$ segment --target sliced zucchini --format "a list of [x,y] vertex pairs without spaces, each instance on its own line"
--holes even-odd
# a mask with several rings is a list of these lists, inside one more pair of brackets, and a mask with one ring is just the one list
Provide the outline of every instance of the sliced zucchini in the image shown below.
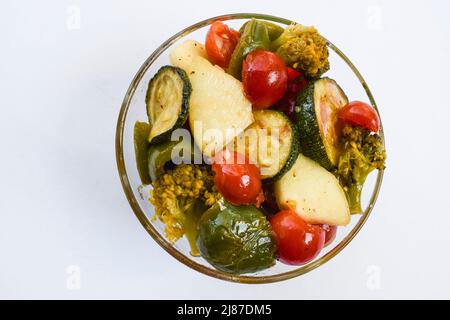
[[329,78],[321,78],[309,84],[305,89],[301,91],[296,101],[295,112],[298,120],[297,124],[300,140],[300,146],[303,154],[317,162],[325,168],[330,171],[336,168],[341,151],[340,137],[341,125],[338,119],[338,110],[348,103],[348,99],[343,91],[335,81]]
[[146,97],[147,113],[152,127],[148,139],[151,144],[160,143],[169,139],[172,131],[183,126],[187,119],[189,107],[189,102],[191,91],[192,91],[190,82],[186,73],[183,69],[171,66],[162,66],[149,83]]
[[148,169],[148,161],[147,154],[149,146],[148,138],[150,131],[150,125],[145,122],[139,122],[139,121],[135,123],[134,130],[134,145],[137,168],[142,184],[146,185],[151,183],[151,181]]
[[323,224],[343,226],[350,222],[350,212],[349,207],[345,193],[336,177],[322,167],[316,162],[300,154],[294,165],[282,178],[275,182],[274,187],[274,191],[278,206],[282,209],[290,209],[295,210],[300,217],[305,221],[312,224]]
[[295,127],[283,112],[272,110],[260,110],[253,112],[255,122],[241,135],[235,139],[234,144],[235,150],[241,153],[245,153],[252,163],[257,164],[261,171],[261,176],[265,183],[269,183],[275,181],[291,168],[297,158],[299,151],[299,146],[297,132]]
[[177,165],[182,163],[191,164],[202,161],[201,155],[198,151],[197,154],[200,154],[200,159],[195,158],[196,151],[196,147],[190,139],[183,139],[180,141],[169,141],[159,144],[151,145],[148,151],[148,170],[151,180],[154,181],[162,175],[164,174],[166,164],[171,162]]

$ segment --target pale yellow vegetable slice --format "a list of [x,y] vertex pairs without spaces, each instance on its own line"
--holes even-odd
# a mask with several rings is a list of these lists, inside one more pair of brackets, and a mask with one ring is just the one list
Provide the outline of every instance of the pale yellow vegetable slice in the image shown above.
[[350,212],[346,196],[336,177],[318,164],[312,160],[300,154],[292,168],[279,180],[274,184],[274,190],[278,205],[282,208],[289,208],[295,210],[304,221],[313,224],[325,224],[341,226],[347,225],[350,221]]
[[195,140],[205,155],[210,156],[230,142],[247,128],[253,121],[252,107],[250,101],[244,96],[242,83],[217,66],[213,66],[203,55],[205,49],[198,49],[199,45],[195,46],[192,42],[182,44],[171,53],[171,61],[174,65],[184,69],[188,74],[192,87],[189,109],[189,122]]

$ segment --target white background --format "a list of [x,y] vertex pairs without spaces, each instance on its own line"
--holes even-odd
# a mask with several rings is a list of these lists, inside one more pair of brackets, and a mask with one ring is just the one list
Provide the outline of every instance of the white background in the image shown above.
[[[2,0],[0,15],[0,121],[0,298],[247,298],[251,299],[364,298],[450,298],[449,226],[450,222],[449,170],[450,64],[450,1],[432,1],[264,1],[210,1],[8,1]],[[380,108],[385,128],[389,160],[381,193],[373,214],[362,231],[344,251],[325,265],[304,276],[281,283],[257,286],[233,284],[207,277],[188,268],[171,257],[154,242],[135,217],[123,193],[117,173],[114,149],[115,126],[120,104],[134,74],[150,53],[165,39],[194,22],[213,16],[233,12],[258,12],[271,14],[314,25],[348,55],[365,77]],[[68,268],[73,264],[81,270],[81,288],[67,288]],[[80,16],[79,26],[73,19],[79,9]]]

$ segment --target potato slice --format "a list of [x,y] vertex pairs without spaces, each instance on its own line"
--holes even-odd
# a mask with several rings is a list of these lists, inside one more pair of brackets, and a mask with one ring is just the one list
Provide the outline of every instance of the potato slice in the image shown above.
[[343,226],[347,225],[350,221],[350,212],[346,196],[336,177],[318,164],[312,160],[300,154],[292,168],[279,180],[274,184],[274,190],[277,201],[280,208],[289,208],[296,211],[302,219],[311,224],[325,224]]
[[189,110],[189,122],[195,140],[205,155],[210,156],[230,142],[252,124],[254,120],[252,112],[252,106],[249,100],[245,97],[243,92],[242,83],[217,66],[213,66],[203,55],[203,51],[190,42],[182,44],[173,51],[171,56],[171,60],[174,65],[183,68],[187,73],[191,82],[192,88]]

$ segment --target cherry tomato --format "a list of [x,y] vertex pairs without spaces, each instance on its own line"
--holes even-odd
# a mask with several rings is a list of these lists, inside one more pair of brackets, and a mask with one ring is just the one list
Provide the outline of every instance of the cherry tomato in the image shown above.
[[209,60],[214,64],[218,65],[223,68],[227,68],[232,54],[239,40],[240,36],[239,32],[230,28],[226,25],[219,21],[215,21],[211,26],[207,34],[205,43],[205,47]]
[[323,228],[325,232],[325,242],[324,246],[327,246],[333,242],[336,236],[337,230],[337,226],[332,226],[325,224],[323,224],[322,226],[322,230]]
[[256,50],[249,53],[244,60],[242,70],[242,79],[245,95],[252,103],[254,109],[264,109],[270,107],[282,98],[285,93],[287,88],[288,72],[284,61],[275,54],[269,51],[261,50]]
[[264,201],[264,196],[262,190],[261,178],[259,169],[255,164],[251,164],[245,157],[238,153],[234,152],[225,151],[213,160],[212,168],[215,173],[214,180],[215,186],[225,199],[236,205],[255,204],[258,206]]
[[354,101],[349,103],[345,106],[339,111],[339,118],[344,122],[351,125],[360,126],[368,129],[373,132],[378,132],[380,125],[380,121],[377,113],[373,107],[363,102],[358,101]]
[[321,226],[309,224],[302,220],[296,212],[292,210],[282,210],[270,219],[270,221],[272,228],[275,233],[278,245],[278,259],[284,263],[294,265],[299,265],[307,263],[316,257],[320,252],[324,246],[325,240],[325,232],[321,227]]

